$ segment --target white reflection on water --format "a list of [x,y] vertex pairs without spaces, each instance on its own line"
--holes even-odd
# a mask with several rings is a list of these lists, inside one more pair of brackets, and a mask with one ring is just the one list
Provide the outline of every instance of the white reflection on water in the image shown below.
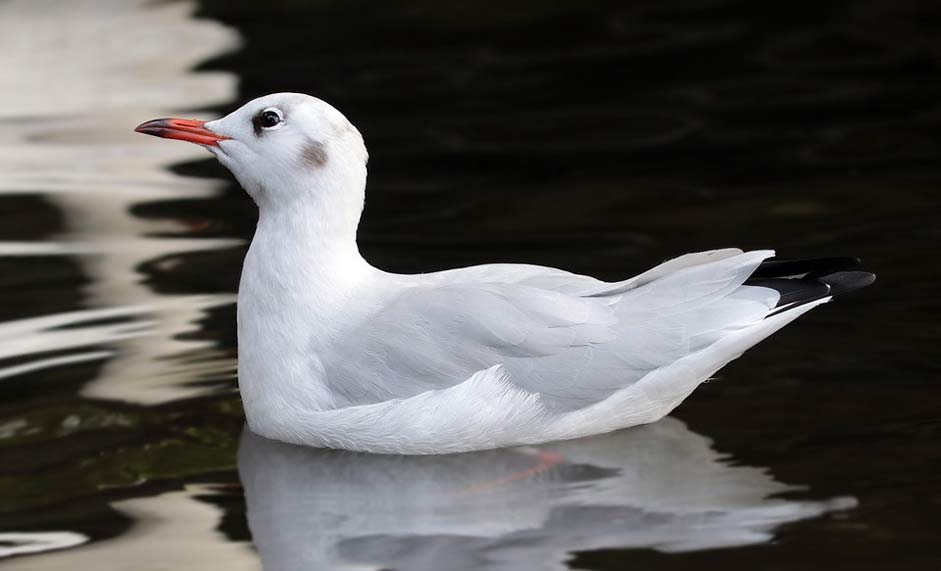
[[828,501],[799,501],[772,497],[796,488],[778,482],[762,468],[730,465],[706,438],[691,432],[681,421],[668,417],[657,423],[602,436],[544,446],[444,456],[398,457],[312,449],[270,441],[244,431],[239,456],[239,468],[247,499],[249,524],[266,571],[306,569],[477,569],[481,570],[564,569],[572,551],[608,548],[650,548],[666,553],[757,544],[770,540],[776,526],[855,506],[853,498],[838,498]]
[[[80,348],[84,350],[0,367],[0,378],[74,362],[109,357],[97,378],[83,388],[84,396],[150,403],[194,396],[208,390],[195,382],[232,372],[234,364],[205,342],[179,339],[181,335],[195,330],[206,309],[234,301],[232,295],[170,295],[157,293],[143,283],[138,268],[142,263],[172,253],[232,247],[236,240],[159,238],[186,229],[176,220],[144,220],[129,213],[132,205],[155,200],[210,197],[219,192],[220,181],[177,177],[166,169],[173,164],[207,156],[195,146],[160,144],[131,131],[140,121],[231,101],[236,93],[236,77],[228,73],[191,71],[198,63],[236,48],[240,40],[235,32],[215,22],[193,19],[195,2],[154,2],[150,0],[13,0],[0,5],[0,194],[38,194],[61,211],[66,229],[62,235],[40,241],[0,241],[1,256],[75,256],[91,283],[83,288],[85,310],[0,324],[0,339],[5,357]],[[117,323],[85,324],[103,311],[124,318]],[[200,366],[186,358],[198,353]]]
[[63,549],[80,545],[88,541],[88,537],[78,533],[70,532],[20,532],[6,533],[0,532],[0,558]]
[[248,544],[228,541],[217,529],[220,515],[217,508],[195,498],[214,494],[212,490],[202,486],[190,486],[186,490],[171,492],[156,497],[138,498],[114,502],[113,507],[132,519],[134,523],[128,532],[116,538],[86,545],[78,549],[51,553],[36,557],[17,559],[4,563],[4,568],[10,571],[49,571],[158,569],[178,571],[193,570],[253,571],[260,568],[257,555]]

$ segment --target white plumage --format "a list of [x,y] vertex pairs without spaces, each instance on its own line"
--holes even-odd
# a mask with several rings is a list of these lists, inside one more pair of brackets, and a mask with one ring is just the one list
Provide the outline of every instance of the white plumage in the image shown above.
[[745,284],[751,275],[774,252],[728,249],[681,256],[629,280],[611,283],[555,269],[530,265],[494,264],[419,275],[393,275],[370,266],[359,254],[355,236],[364,200],[367,155],[360,133],[336,110],[318,99],[298,94],[277,94],[254,100],[228,116],[206,124],[162,119],[139,126],[140,131],[202,143],[228,167],[259,206],[259,226],[244,263],[238,302],[239,382],[250,427],[259,434],[288,442],[372,452],[418,454],[456,452],[574,438],[658,420],[679,404],[696,386],[742,352],[829,297],[820,295],[775,312],[781,295],[774,289]]

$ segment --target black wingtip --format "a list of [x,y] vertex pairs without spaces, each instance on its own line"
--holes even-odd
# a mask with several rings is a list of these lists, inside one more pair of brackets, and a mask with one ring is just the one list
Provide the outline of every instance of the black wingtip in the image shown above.
[[852,269],[861,266],[861,259],[854,257],[833,257],[802,260],[770,260],[762,263],[745,283],[752,286],[764,287],[776,290],[780,295],[777,307],[781,311],[830,297],[834,297],[869,286],[877,279],[873,273]]
[[837,296],[866,287],[875,282],[876,278],[875,274],[863,271],[843,271],[829,274],[817,278],[818,281],[827,284],[830,288],[830,295]]
[[814,278],[842,271],[851,270],[860,266],[863,262],[857,257],[826,257],[800,260],[768,260],[762,263],[750,277],[755,278],[793,278],[797,277]]
[[808,278],[819,278],[825,275],[830,275],[839,272],[851,271],[862,266],[862,260],[858,257],[844,257],[828,259],[834,262],[829,268],[822,265],[819,269],[808,272],[805,277]]
[[768,288],[777,291],[780,297],[775,307],[779,307],[809,302],[831,296],[831,291],[828,285],[817,280],[809,279],[763,278],[761,279],[750,279],[746,281],[746,285]]

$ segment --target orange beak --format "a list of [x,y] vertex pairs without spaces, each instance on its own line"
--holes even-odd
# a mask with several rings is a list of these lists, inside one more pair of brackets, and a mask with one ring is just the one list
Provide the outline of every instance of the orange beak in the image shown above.
[[230,138],[215,133],[206,129],[204,121],[172,118],[162,118],[145,122],[135,128],[136,132],[152,135],[163,138],[174,139],[185,141],[205,146],[218,146],[219,141],[225,140]]

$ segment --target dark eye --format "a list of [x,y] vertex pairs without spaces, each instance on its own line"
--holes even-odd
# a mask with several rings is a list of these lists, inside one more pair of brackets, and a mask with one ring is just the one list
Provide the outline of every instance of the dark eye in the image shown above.
[[279,124],[282,120],[281,114],[274,110],[269,109],[262,112],[260,116],[260,123],[263,128],[270,128],[274,127]]
[[268,108],[256,114],[252,119],[253,130],[256,136],[262,136],[265,130],[278,127],[283,121],[283,114],[278,108]]

